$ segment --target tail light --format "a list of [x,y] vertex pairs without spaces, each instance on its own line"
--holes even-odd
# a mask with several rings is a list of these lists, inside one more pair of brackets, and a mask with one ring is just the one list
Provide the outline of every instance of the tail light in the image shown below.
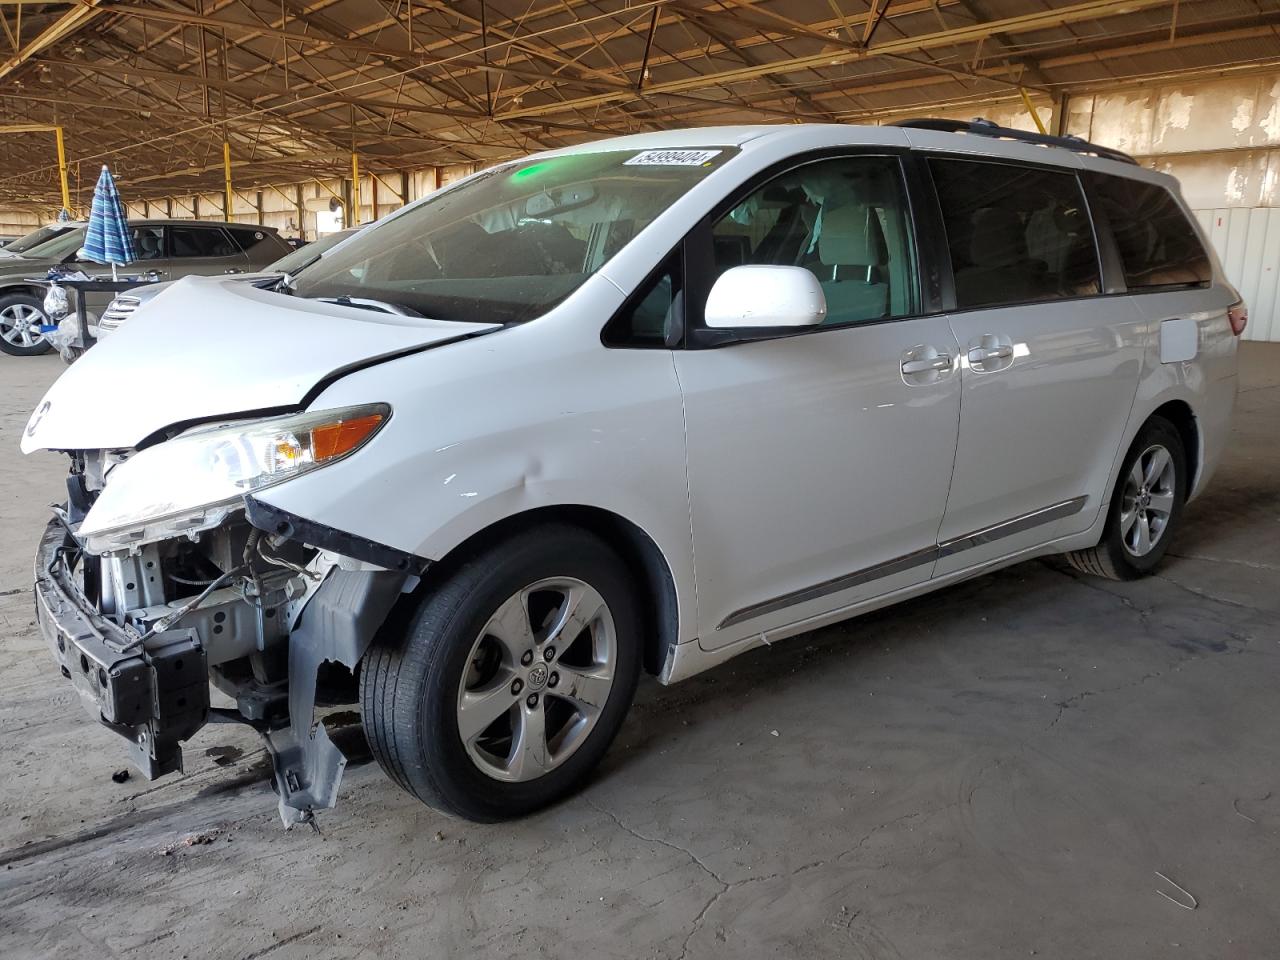
[[1246,305],[1241,301],[1230,307],[1228,311],[1228,319],[1234,336],[1240,336],[1244,331],[1247,325],[1248,319],[1248,310]]

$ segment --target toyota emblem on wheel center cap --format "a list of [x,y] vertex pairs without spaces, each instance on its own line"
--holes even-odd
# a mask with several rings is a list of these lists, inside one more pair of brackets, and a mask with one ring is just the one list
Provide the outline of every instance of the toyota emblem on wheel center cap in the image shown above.
[[531,689],[540,689],[546,685],[548,679],[549,673],[548,667],[543,663],[537,663],[529,672],[527,676],[528,684]]

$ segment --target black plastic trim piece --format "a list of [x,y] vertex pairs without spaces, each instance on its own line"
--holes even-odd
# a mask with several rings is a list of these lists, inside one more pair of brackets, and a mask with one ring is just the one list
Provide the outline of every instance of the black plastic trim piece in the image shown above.
[[360,537],[302,517],[249,496],[245,500],[246,517],[253,526],[265,532],[281,536],[390,570],[416,575],[424,571],[431,561],[411,553]]
[[878,579],[896,574],[936,561],[938,553],[937,547],[930,547],[885,562],[744,608],[731,614],[720,623],[718,630],[797,604],[816,599]]
[[716,628],[723,629],[771,613],[925,565],[975,547],[983,545],[1080,512],[1088,500],[1087,496],[1080,496],[981,529],[920,550],[743,608],[728,615]]

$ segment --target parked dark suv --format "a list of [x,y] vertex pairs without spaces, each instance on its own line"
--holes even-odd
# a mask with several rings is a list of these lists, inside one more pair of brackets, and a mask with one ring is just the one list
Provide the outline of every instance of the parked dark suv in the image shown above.
[[[273,227],[194,220],[147,219],[130,221],[136,258],[125,272],[151,280],[168,280],[190,275],[219,275],[259,271],[292,250]],[[75,266],[91,275],[110,274],[109,267],[78,259],[84,241],[85,225],[78,225],[22,252],[18,257],[0,259],[0,351],[16,356],[37,355],[52,349],[37,327],[47,321],[43,306],[44,288],[28,281],[44,276],[50,267],[58,265]],[[96,316],[111,301],[111,293],[89,294],[88,310]]]

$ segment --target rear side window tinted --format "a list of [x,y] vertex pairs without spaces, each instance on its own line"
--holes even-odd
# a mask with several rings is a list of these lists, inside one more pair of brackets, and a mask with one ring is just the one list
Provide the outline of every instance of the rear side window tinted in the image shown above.
[[943,216],[952,263],[958,309],[1031,302],[1092,295],[1100,292],[1100,273],[1093,230],[1080,184],[1074,174],[1008,164],[936,159],[929,162]]
[[274,249],[277,245],[274,237],[263,230],[250,228],[228,228],[227,232],[240,250],[247,253],[259,244],[270,243]]
[[170,228],[171,255],[175,257],[224,257],[237,255],[239,251],[231,242],[223,230],[216,227],[195,227],[175,226]]
[[1100,214],[1108,222],[1115,239],[1122,263],[1126,284],[1130,289],[1176,286],[1207,285],[1211,280],[1212,272],[1209,259],[1194,228],[1175,198],[1164,187],[1129,179],[1099,174],[1090,174],[1090,185]]

